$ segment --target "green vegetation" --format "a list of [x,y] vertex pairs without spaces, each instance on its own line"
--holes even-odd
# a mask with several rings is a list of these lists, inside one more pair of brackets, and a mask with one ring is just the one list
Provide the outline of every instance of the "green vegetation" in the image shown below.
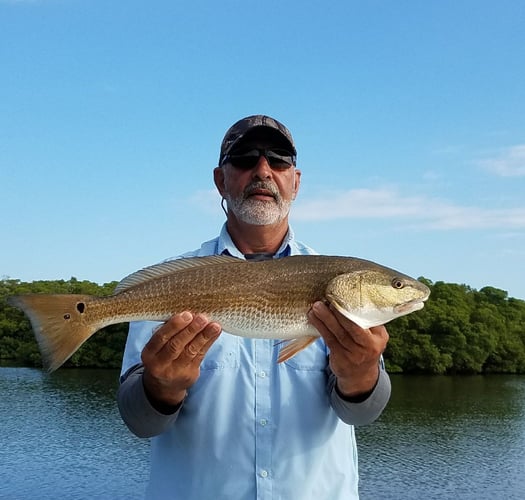
[[[385,356],[389,372],[412,372],[441,374],[450,373],[525,373],[525,301],[508,297],[507,292],[493,287],[485,287],[478,291],[467,286],[440,282],[433,283],[421,278],[432,290],[431,296],[423,310],[395,320],[388,325],[390,340]],[[4,279],[0,281],[0,361],[8,361],[28,366],[41,366],[40,357],[30,324],[21,311],[7,305],[5,300],[7,296],[25,293],[84,293],[96,295],[107,295],[112,293],[117,282],[100,285],[72,278],[68,281],[38,281],[30,283]],[[127,331],[127,324],[118,324],[107,328],[94,335],[66,364],[70,366],[118,368],[121,362]]]
[[465,285],[452,284],[441,282],[433,283],[423,278],[419,278],[431,288],[432,293],[423,310],[397,319],[387,326],[391,338],[385,354],[386,361],[389,372],[421,372],[437,374],[468,373],[525,373],[525,301],[508,297],[507,292],[488,286],[478,291]]

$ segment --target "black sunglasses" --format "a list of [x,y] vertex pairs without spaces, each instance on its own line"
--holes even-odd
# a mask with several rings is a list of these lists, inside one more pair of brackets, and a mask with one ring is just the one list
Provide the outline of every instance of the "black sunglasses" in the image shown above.
[[255,148],[247,151],[224,155],[221,165],[229,162],[233,167],[243,170],[249,170],[256,166],[261,156],[264,156],[272,169],[279,170],[284,170],[289,168],[295,164],[296,156],[288,151],[280,149],[257,149]]

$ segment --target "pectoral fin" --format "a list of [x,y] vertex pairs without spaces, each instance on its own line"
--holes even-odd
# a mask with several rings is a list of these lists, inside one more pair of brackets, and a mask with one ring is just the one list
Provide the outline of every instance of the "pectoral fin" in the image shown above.
[[277,362],[281,363],[291,358],[314,342],[318,337],[314,336],[309,336],[307,337],[303,337],[296,339],[292,340],[284,345],[280,350]]

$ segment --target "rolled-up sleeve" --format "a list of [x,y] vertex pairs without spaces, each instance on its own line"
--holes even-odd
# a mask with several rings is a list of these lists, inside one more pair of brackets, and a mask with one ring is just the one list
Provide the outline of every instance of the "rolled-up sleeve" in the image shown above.
[[117,401],[120,414],[123,420],[132,433],[139,437],[144,438],[152,437],[161,434],[173,426],[178,417],[182,404],[172,413],[162,413],[153,407],[147,396],[143,385],[142,376],[144,369],[142,365],[137,365],[129,370],[125,375],[121,377],[121,382],[117,394]]
[[389,401],[391,392],[391,383],[388,374],[384,368],[383,362],[380,362],[379,376],[376,385],[368,397],[362,401],[358,402],[354,402],[346,400],[339,394],[336,388],[337,377],[328,368],[328,389],[331,405],[335,412],[342,421],[348,424],[357,426],[369,424],[376,420],[381,414]]

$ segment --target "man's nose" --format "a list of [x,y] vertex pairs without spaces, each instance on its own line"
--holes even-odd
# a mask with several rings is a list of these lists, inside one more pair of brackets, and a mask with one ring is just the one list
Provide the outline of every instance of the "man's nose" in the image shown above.
[[253,175],[258,177],[262,179],[271,177],[272,170],[265,156],[261,155],[258,160],[255,166],[254,170]]

